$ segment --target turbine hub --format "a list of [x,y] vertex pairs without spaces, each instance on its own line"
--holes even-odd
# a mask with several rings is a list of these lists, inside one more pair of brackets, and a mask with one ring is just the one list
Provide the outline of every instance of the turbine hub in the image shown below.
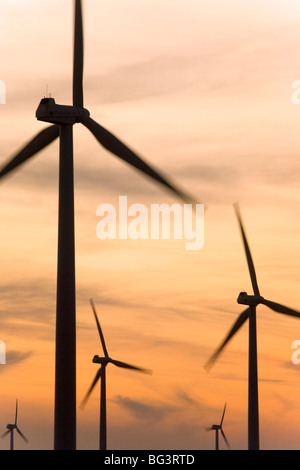
[[261,296],[253,295],[249,295],[245,292],[241,292],[238,297],[237,302],[240,304],[242,304],[250,306],[256,306],[261,303],[262,303],[263,299],[263,297]]
[[84,108],[72,106],[58,105],[53,98],[43,98],[40,103],[36,111],[36,118],[41,121],[48,122],[55,124],[74,124],[80,122],[82,117],[90,115],[89,111]]

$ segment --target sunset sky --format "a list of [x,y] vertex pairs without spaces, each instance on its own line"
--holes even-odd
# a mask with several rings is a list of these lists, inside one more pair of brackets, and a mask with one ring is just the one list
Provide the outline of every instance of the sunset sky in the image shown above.
[[[109,352],[113,358],[153,370],[150,376],[107,366],[108,449],[214,449],[214,435],[204,430],[220,420],[225,401],[228,405],[223,428],[233,449],[247,449],[248,324],[244,325],[209,374],[203,367],[244,307],[236,303],[240,291],[253,292],[233,205],[238,200],[252,252],[261,294],[266,298],[300,310],[300,105],[292,104],[293,82],[300,79],[300,6],[297,0],[212,0],[208,2],[196,0],[84,0],[84,103],[92,118],[120,137],[142,156],[206,206],[204,248],[187,252],[184,240],[98,240],[96,208],[105,202],[118,206],[119,195],[127,195],[128,204],[179,203],[173,195],[106,152],[84,126],[74,125],[77,316],[77,449],[97,449],[99,436],[99,386],[95,389],[83,412],[79,406],[98,369],[92,357],[102,353],[89,298],[94,298]],[[54,143],[0,183],[0,207],[1,229],[0,339],[6,343],[7,364],[0,366],[1,389],[0,412],[0,435],[14,418],[15,400],[19,399],[19,426],[30,442],[26,444],[16,435],[15,448],[32,450],[53,449],[55,321],[58,187],[58,142]],[[59,105],[72,103],[73,7],[72,0],[0,0],[0,79],[6,83],[6,104],[0,104],[1,166],[46,125],[34,118],[36,109],[47,90]],[[292,364],[292,342],[300,339],[300,322],[258,306],[258,358],[261,449],[299,449],[300,417],[299,389],[300,365]],[[0,439],[0,450],[9,449],[9,438]]]

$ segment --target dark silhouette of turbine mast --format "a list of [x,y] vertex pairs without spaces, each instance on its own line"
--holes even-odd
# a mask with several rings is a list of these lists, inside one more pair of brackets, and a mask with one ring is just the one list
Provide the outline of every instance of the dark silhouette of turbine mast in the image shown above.
[[150,370],[138,367],[122,362],[112,359],[108,354],[103,334],[93,301],[91,298],[90,301],[96,322],[99,335],[104,354],[104,357],[94,356],[93,362],[101,365],[92,383],[81,404],[81,408],[84,407],[99,379],[101,384],[100,391],[100,425],[99,446],[99,450],[107,450],[107,424],[106,401],[106,366],[110,363],[118,367],[124,368],[141,372],[151,374]]
[[10,434],[10,450],[14,450],[14,430],[16,430],[18,434],[22,437],[25,442],[28,443],[28,440],[20,430],[17,424],[18,410],[18,400],[16,400],[15,420],[13,424],[7,424],[7,428],[8,430],[4,433],[3,433],[1,437],[3,438],[7,435]]
[[220,424],[215,424],[210,427],[206,429],[206,431],[210,431],[214,430],[215,432],[215,450],[219,450],[219,430],[228,448],[230,448],[229,442],[228,441],[223,430],[223,427],[222,427],[226,409],[226,403],[225,403],[221,419]]
[[237,300],[239,304],[247,305],[247,307],[240,315],[219,347],[205,364],[205,367],[208,371],[213,365],[226,345],[232,338],[246,321],[249,319],[249,338],[248,369],[248,450],[259,450],[260,445],[259,436],[259,413],[258,390],[257,353],[257,338],[256,315],[256,307],[260,304],[265,305],[275,312],[295,317],[300,318],[300,312],[264,298],[260,295],[254,266],[249,246],[243,225],[238,204],[234,206],[241,233],[254,295],[249,295],[245,292],[240,293]]
[[195,202],[149,165],[111,133],[92,119],[88,110],[83,107],[83,32],[81,0],[75,0],[74,54],[73,63],[73,106],[57,105],[54,99],[47,97],[42,99],[36,111],[37,120],[48,122],[53,124],[40,132],[0,170],[0,179],[24,163],[59,137],[60,144],[59,153],[59,205],[58,238],[57,280],[56,335],[55,389],[54,450],[76,450],[76,340],[75,267],[74,218],[73,146],[73,124],[80,123],[87,127],[102,146],[107,150],[165,187],[186,203]]

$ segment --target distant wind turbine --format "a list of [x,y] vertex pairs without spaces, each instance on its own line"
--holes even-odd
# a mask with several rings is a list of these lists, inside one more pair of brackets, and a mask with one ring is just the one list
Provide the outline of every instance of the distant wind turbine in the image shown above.
[[252,258],[242,221],[238,204],[234,205],[242,237],[254,295],[249,295],[245,292],[241,292],[238,297],[237,302],[249,306],[240,315],[219,347],[205,364],[205,367],[208,371],[213,365],[226,345],[232,338],[246,321],[249,319],[249,357],[248,380],[248,446],[249,450],[259,450],[259,417],[258,394],[257,352],[256,306],[262,304],[268,307],[277,313],[279,313],[295,317],[300,318],[300,312],[294,310],[272,301],[267,300],[260,295],[256,275]]
[[219,430],[228,448],[230,448],[229,442],[228,441],[223,430],[222,424],[223,424],[224,417],[226,409],[226,403],[225,403],[220,424],[214,424],[210,427],[206,429],[206,431],[210,431],[214,430],[215,432],[215,445],[216,449],[214,450],[219,450]]
[[27,439],[20,430],[17,425],[18,405],[18,400],[16,400],[16,401],[15,422],[12,424],[7,424],[7,429],[8,429],[1,437],[3,438],[10,433],[10,450],[14,450],[14,430],[16,430],[27,444],[28,442],[28,440]]
[[73,124],[80,123],[88,128],[101,145],[110,152],[165,187],[186,203],[194,204],[193,200],[170,182],[167,178],[154,169],[111,133],[92,119],[88,110],[83,107],[83,29],[81,0],[75,0],[74,50],[73,67],[73,106],[58,105],[53,98],[47,97],[42,99],[36,111],[37,120],[48,122],[53,124],[40,132],[0,170],[0,179],[18,167],[54,141],[58,136],[60,141],[59,162],[59,209],[57,285],[56,328],[55,395],[54,446],[54,450],[76,450],[76,335],[75,270],[74,215],[73,147]]
[[99,335],[104,354],[104,357],[100,357],[96,354],[93,359],[93,363],[101,364],[101,366],[97,372],[93,382],[92,383],[81,404],[81,408],[83,409],[94,388],[100,379],[101,384],[100,391],[100,425],[99,448],[101,450],[107,450],[107,442],[106,397],[106,366],[110,363],[118,367],[129,369],[145,373],[151,373],[151,371],[147,369],[140,368],[126,363],[115,360],[109,357],[99,320],[97,316],[96,310],[92,299],[90,301],[93,311],[96,322]]

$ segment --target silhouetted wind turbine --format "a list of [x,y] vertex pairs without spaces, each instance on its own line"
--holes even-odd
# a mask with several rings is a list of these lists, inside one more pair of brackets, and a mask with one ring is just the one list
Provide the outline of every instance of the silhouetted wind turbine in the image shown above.
[[10,433],[10,450],[14,450],[14,430],[16,430],[27,444],[28,440],[27,439],[20,430],[17,425],[18,405],[18,400],[16,400],[15,423],[14,421],[14,424],[7,424],[7,429],[8,429],[1,437],[3,438]]
[[219,347],[207,362],[205,368],[209,370],[213,365],[226,345],[232,338],[242,325],[249,319],[249,358],[248,381],[248,446],[249,450],[259,450],[259,417],[258,394],[257,354],[256,308],[258,304],[262,304],[268,307],[277,313],[279,313],[295,317],[300,318],[300,312],[294,310],[272,301],[267,300],[260,295],[256,275],[252,258],[242,221],[239,209],[238,204],[234,204],[235,211],[237,216],[243,242],[254,295],[249,295],[245,292],[241,292],[238,297],[237,302],[249,306],[240,315]]
[[145,373],[152,373],[149,370],[131,365],[126,363],[115,360],[109,357],[99,320],[97,316],[96,310],[92,299],[90,301],[93,311],[96,322],[99,335],[104,354],[104,357],[100,357],[96,354],[93,359],[93,363],[101,364],[101,366],[97,372],[93,382],[92,383],[81,404],[81,408],[84,407],[92,391],[96,385],[99,379],[101,381],[100,394],[100,425],[99,448],[101,450],[107,450],[107,431],[106,408],[106,367],[108,363],[111,363],[118,367],[129,369]]
[[228,441],[223,430],[222,426],[226,409],[226,403],[225,403],[220,424],[215,424],[205,430],[210,431],[214,430],[215,432],[215,442],[216,450],[219,450],[219,430],[228,448],[230,448],[229,442]]
[[87,127],[103,147],[113,154],[170,190],[184,202],[193,204],[194,201],[143,160],[116,137],[92,119],[88,110],[83,107],[83,32],[81,0],[75,0],[74,56],[73,77],[73,106],[58,105],[53,98],[46,97],[42,99],[36,111],[36,116],[38,120],[49,122],[53,124],[40,132],[8,163],[0,170],[0,179],[24,163],[59,137],[60,141],[59,164],[59,209],[57,287],[55,395],[54,446],[55,450],[68,449],[72,450],[76,449],[76,340],[75,269],[74,218],[73,146],[73,127],[74,123],[80,123]]

